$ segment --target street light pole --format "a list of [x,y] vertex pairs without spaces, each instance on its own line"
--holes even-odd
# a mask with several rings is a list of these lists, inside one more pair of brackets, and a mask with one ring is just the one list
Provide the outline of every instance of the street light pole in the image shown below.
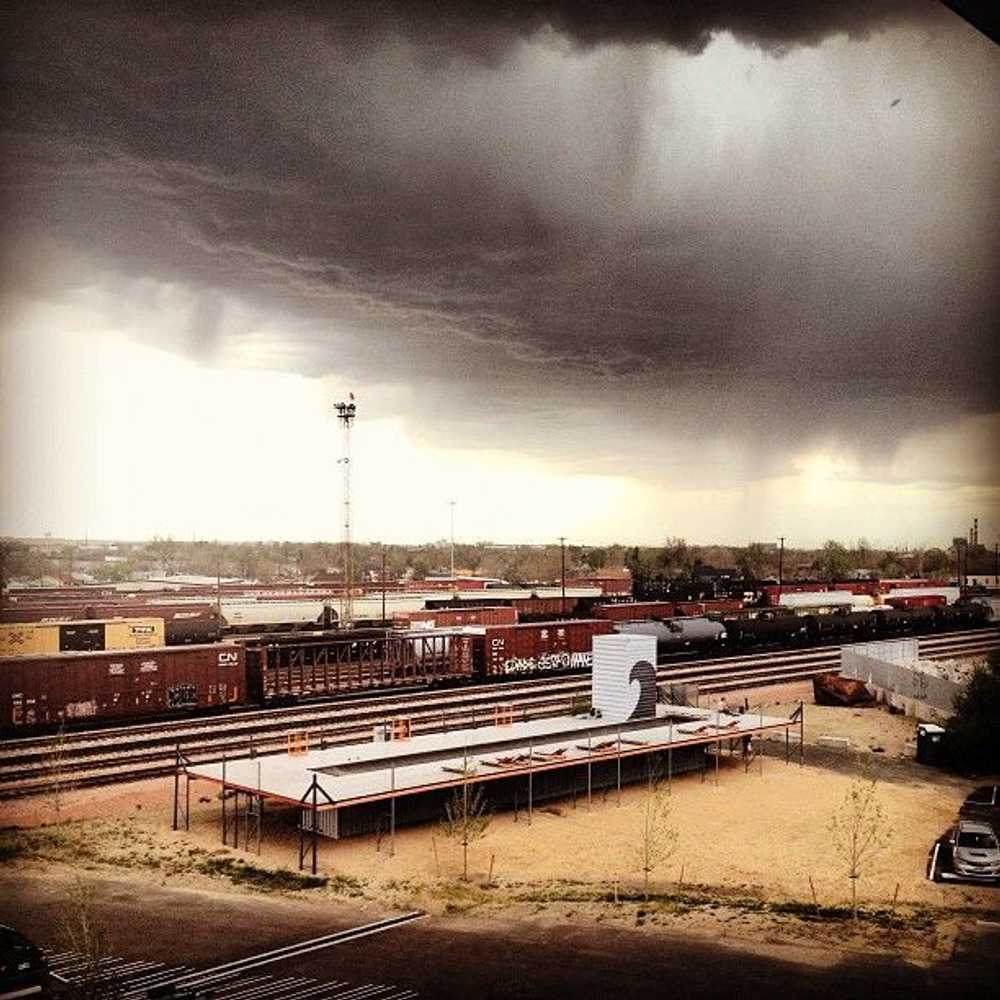
[[779,536],[780,547],[779,550],[779,575],[778,586],[779,588],[778,593],[780,598],[782,592],[783,578],[783,559],[785,536]]

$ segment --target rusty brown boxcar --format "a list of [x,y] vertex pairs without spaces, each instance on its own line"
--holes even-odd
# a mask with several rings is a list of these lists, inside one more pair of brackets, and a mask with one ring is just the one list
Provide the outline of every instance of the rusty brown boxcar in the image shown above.
[[352,638],[335,638],[289,643],[266,643],[247,647],[247,672],[251,700],[261,703],[327,696],[377,688],[420,686],[468,678],[472,672],[472,648],[466,636],[458,632],[421,630],[413,634],[386,632]]
[[601,605],[596,605],[592,612],[594,618],[615,621],[636,621],[657,618],[666,618],[673,617],[675,613],[674,602],[635,602]]
[[702,601],[680,602],[675,605],[675,615],[679,617],[692,616],[700,616],[706,614],[715,614],[736,612],[743,609],[743,601],[736,599],[710,599]]
[[245,703],[247,694],[244,650],[235,644],[208,645],[77,653],[0,659],[0,729],[7,731],[85,720],[96,721],[152,716]]
[[518,620],[517,609],[513,607],[497,606],[491,607],[448,608],[402,612],[394,615],[394,626],[402,628],[425,623],[431,627],[445,628],[469,626],[516,624]]
[[947,606],[947,598],[941,594],[928,594],[926,595],[913,595],[898,597],[889,597],[885,598],[885,604],[894,608],[907,610],[916,608],[937,607]]
[[608,634],[615,630],[611,620],[576,620],[541,623],[486,627],[482,636],[475,636],[473,670],[477,676],[489,677],[590,668],[592,664],[592,641],[594,636]]

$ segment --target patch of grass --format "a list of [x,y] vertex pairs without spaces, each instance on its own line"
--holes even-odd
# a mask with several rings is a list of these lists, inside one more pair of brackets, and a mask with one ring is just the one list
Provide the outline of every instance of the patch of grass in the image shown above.
[[8,863],[23,858],[27,853],[25,844],[21,841],[4,835],[0,837],[0,864]]
[[331,876],[327,881],[328,886],[333,892],[354,897],[360,897],[364,895],[364,883],[360,880],[354,877],[338,873]]
[[238,859],[213,857],[209,857],[198,864],[195,869],[201,873],[214,877],[224,877],[230,879],[234,884],[247,886],[260,891],[296,891],[321,888],[327,885],[330,880],[325,876],[305,875],[283,869],[273,870],[261,868]]

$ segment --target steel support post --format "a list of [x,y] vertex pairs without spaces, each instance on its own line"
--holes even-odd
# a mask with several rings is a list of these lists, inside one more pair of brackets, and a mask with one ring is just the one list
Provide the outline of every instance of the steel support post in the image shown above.
[[587,751],[588,755],[587,764],[587,796],[588,810],[592,805],[592,757],[591,736],[588,732],[587,745]]
[[763,744],[764,738],[764,731],[763,733],[764,721],[763,704],[762,702],[760,712],[760,731],[758,735],[758,741],[760,753],[760,761],[759,765],[761,776],[763,773],[763,754],[764,748]]
[[180,773],[180,752],[178,743],[176,748],[174,780],[174,790],[172,820],[172,828],[174,831],[178,830],[179,824],[179,819],[178,815],[179,811]]
[[317,797],[318,789],[316,776],[313,777],[312,791],[311,818],[312,835],[311,840],[312,859],[311,872],[313,875],[317,875],[318,833],[318,820]]
[[227,764],[225,755],[224,753],[222,763],[222,807],[221,811],[222,815],[222,841],[225,846],[227,843],[227,807],[226,784],[226,768]]
[[530,826],[532,821],[533,803],[533,741],[529,741],[529,748],[528,775],[528,822]]
[[391,787],[390,808],[390,857],[394,857],[394,841],[396,814],[395,777],[395,766],[392,765],[390,771],[390,783]]
[[261,843],[262,827],[264,804],[264,798],[261,792],[261,764],[259,760],[257,763],[257,803],[256,826],[256,852],[259,856],[261,849]]
[[799,722],[800,738],[799,742],[800,758],[800,766],[804,766],[804,703],[800,701],[799,714]]
[[619,725],[617,732],[616,750],[617,776],[617,804],[620,805],[621,799],[621,729]]
[[672,794],[672,745],[673,741],[672,722],[672,718],[668,722],[668,737],[669,741],[667,758],[668,766],[668,794]]

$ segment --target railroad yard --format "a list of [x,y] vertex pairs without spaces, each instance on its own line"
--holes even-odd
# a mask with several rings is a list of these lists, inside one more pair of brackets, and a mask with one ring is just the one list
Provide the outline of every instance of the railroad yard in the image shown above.
[[0,1000],[573,1000],[742,997],[990,997],[1000,959],[1000,476],[995,225],[1000,22],[984,5],[915,0],[870,4],[567,3],[91,4],[13,0],[4,68],[5,232],[0,358]]
[[[395,914],[419,914],[430,932],[488,934],[497,922],[542,936],[571,925],[584,935],[601,926],[720,942],[767,961],[762,939],[807,970],[825,962],[820,951],[835,928],[838,963],[857,952],[949,972],[960,939],[1000,916],[992,885],[950,885],[928,880],[928,848],[955,817],[971,784],[917,761],[918,720],[885,704],[846,707],[814,704],[814,682],[838,674],[845,649],[901,648],[907,641],[924,663],[979,662],[1000,646],[990,607],[933,581],[762,591],[757,600],[633,601],[594,588],[540,595],[399,595],[394,618],[345,629],[328,600],[304,606],[297,596],[267,596],[268,628],[227,628],[225,613],[181,635],[169,625],[186,599],[162,594],[104,605],[103,629],[66,618],[82,603],[62,595],[43,641],[95,647],[43,653],[30,648],[2,660],[11,705],[0,753],[0,856],[28,879],[18,892],[43,909],[48,892],[84,864],[95,878],[208,899],[285,900],[293,923],[327,911],[336,926],[366,928]],[[855,884],[862,920],[851,920],[851,882],[830,845],[832,817],[861,778],[877,781],[880,808],[892,830],[878,859]],[[428,986],[404,971],[368,975],[385,996],[410,996]],[[150,982],[195,975],[166,955],[138,967]],[[17,614],[43,626],[45,595],[8,602],[7,629]],[[129,643],[128,621],[153,622],[154,636],[174,645],[111,649]],[[352,986],[351,972],[331,958],[302,970]],[[274,995],[293,995],[314,979],[265,976]],[[645,656],[653,698],[628,707]],[[223,972],[235,998],[251,973]],[[75,954],[53,955],[54,968],[83,968]],[[631,674],[619,674],[614,649],[637,661]],[[59,684],[13,680],[59,670]],[[115,958],[121,976],[133,975],[126,957]]]

